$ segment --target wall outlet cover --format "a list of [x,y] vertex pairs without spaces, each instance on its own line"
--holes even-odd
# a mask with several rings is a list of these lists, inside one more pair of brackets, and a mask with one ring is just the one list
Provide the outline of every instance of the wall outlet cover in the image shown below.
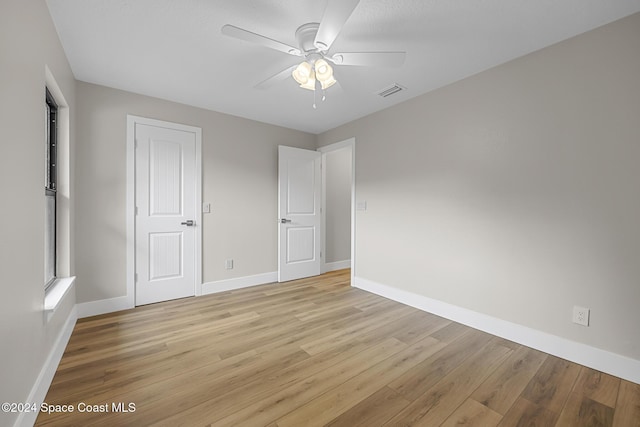
[[590,309],[586,308],[577,306],[574,306],[573,311],[573,322],[584,326],[589,326]]

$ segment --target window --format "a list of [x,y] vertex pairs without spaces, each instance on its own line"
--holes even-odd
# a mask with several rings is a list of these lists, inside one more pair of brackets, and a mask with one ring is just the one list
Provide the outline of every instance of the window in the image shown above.
[[57,195],[57,119],[58,107],[51,93],[46,88],[45,123],[45,133],[46,137],[45,146],[46,151],[45,160],[45,272],[45,288],[49,287],[55,280],[57,259],[56,250],[56,225]]

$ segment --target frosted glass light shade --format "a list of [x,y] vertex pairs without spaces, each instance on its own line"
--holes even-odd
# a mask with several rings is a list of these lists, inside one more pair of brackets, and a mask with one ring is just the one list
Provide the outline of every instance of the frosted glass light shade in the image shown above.
[[301,83],[299,87],[310,90],[315,90],[316,79],[315,78],[315,74],[313,70],[311,70],[311,74],[310,75],[305,83]]
[[330,65],[323,59],[319,59],[315,62],[314,66],[317,79],[322,82],[331,79],[333,74],[333,71]]
[[335,84],[336,80],[333,76],[333,70],[326,60],[320,58],[313,63],[313,66],[309,61],[304,61],[297,66],[292,72],[292,76],[300,86],[302,88],[309,90],[316,90],[316,80],[319,82],[323,90],[328,88]]
[[321,86],[323,90],[327,89],[337,83],[333,76],[330,76],[329,79],[322,81],[319,80],[321,84]]
[[304,61],[297,66],[292,73],[292,77],[301,85],[307,84],[313,72],[312,66],[308,62]]

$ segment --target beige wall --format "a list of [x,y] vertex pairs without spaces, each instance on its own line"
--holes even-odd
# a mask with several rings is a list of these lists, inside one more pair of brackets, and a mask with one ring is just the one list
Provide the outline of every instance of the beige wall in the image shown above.
[[327,263],[349,260],[351,256],[351,198],[352,176],[352,162],[351,147],[326,153],[324,167],[326,178],[325,190],[326,198],[326,210],[325,214],[326,222],[326,228],[325,259]]
[[[69,187],[64,224],[66,237],[63,271],[77,275],[78,302],[125,296],[125,179],[126,114],[131,114],[202,127],[203,131],[203,201],[212,203],[212,213],[203,215],[203,280],[207,282],[275,271],[277,267],[276,248],[277,144],[310,148],[356,137],[357,200],[367,201],[367,211],[357,212],[357,276],[366,278],[640,360],[638,335],[640,290],[640,226],[640,167],[640,120],[640,14],[635,15],[317,136],[165,101],[74,81],[44,1],[4,0],[0,3],[0,121],[2,133],[0,183],[2,190],[0,265],[4,298],[0,298],[0,401],[25,402],[75,302],[73,292],[48,323],[43,314],[44,207],[43,196],[45,65],[49,67],[70,108],[71,122]],[[573,304],[592,308],[592,325],[587,329],[570,323]],[[11,425],[16,417],[0,412],[0,425]],[[223,269],[226,258],[235,259],[234,270]]]
[[[208,282],[277,271],[277,145],[285,145],[315,149],[314,135],[214,112],[82,82],[77,82],[78,113],[77,182],[77,296],[79,303],[123,296],[126,292],[125,214],[126,194],[126,118],[128,114],[202,127],[203,202],[211,203],[212,213],[203,215],[203,282]],[[224,270],[224,259],[234,258],[234,270]]]
[[[640,119],[640,13],[534,53],[320,135],[319,146],[356,136],[356,177],[357,201],[367,201],[367,211],[357,212],[356,247],[357,276],[513,322],[639,360],[640,290]],[[574,304],[591,308],[591,326],[587,328],[570,323]]]
[[[3,295],[0,299],[0,402],[25,402],[74,304],[73,292],[66,299],[50,321],[46,321],[43,310],[44,296],[44,121],[45,66],[49,67],[68,104],[72,117],[75,104],[75,82],[44,1],[4,0],[0,3],[0,125],[1,132],[0,187],[2,192],[0,257],[1,287]],[[65,225],[64,264],[61,269],[72,274],[73,243],[72,232],[68,227],[73,204],[73,187],[66,188],[64,219]],[[16,418],[15,414],[0,413],[0,425],[12,425]],[[70,141],[73,150],[73,130]],[[73,176],[73,163],[69,170]]]

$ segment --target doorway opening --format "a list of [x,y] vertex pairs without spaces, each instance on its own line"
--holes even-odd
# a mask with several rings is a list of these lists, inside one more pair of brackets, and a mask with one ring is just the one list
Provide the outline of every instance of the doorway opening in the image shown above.
[[279,146],[278,199],[278,282],[314,276],[330,271],[350,268],[352,279],[355,273],[355,137],[341,142],[322,147],[316,151]]

